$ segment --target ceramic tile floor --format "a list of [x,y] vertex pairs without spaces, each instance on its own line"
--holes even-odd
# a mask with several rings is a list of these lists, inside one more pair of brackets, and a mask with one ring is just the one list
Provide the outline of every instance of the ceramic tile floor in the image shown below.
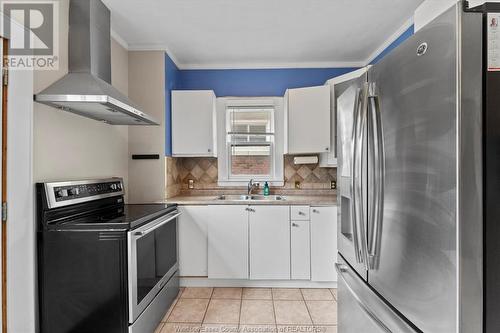
[[337,333],[337,289],[303,289],[257,288],[181,288],[179,296],[169,309],[155,333],[299,333]]

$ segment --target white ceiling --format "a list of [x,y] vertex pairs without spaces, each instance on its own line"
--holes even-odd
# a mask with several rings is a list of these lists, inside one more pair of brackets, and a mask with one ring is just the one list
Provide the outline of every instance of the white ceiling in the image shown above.
[[112,12],[112,28],[128,45],[130,49],[166,49],[180,68],[244,68],[362,66],[391,41],[411,24],[414,11],[423,0],[103,0]]

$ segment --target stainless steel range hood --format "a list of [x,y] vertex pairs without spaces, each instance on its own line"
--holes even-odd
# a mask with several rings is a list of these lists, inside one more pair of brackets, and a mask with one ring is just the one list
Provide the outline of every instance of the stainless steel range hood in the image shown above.
[[110,25],[110,10],[99,0],[71,0],[69,12],[69,73],[60,80],[56,82],[35,96],[35,101],[89,118],[105,122],[112,125],[159,125],[154,119],[143,112],[126,97],[111,85],[111,48]]

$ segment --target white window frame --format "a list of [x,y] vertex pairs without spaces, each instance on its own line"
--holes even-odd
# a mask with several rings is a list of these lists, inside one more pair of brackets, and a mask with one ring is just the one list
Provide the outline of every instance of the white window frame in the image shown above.
[[[218,186],[245,186],[251,178],[257,182],[263,182],[267,181],[272,186],[284,186],[283,156],[284,150],[284,120],[283,97],[224,97],[222,98],[217,98],[217,115],[218,141]],[[271,166],[270,175],[241,175],[235,176],[230,174],[230,151],[231,147],[227,143],[227,130],[228,114],[227,109],[231,107],[247,107],[250,106],[274,106],[274,142],[271,146]]]

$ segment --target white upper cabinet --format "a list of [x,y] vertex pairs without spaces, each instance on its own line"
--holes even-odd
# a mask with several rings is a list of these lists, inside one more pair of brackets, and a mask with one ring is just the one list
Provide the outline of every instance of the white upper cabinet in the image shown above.
[[217,157],[216,144],[216,97],[213,91],[179,91],[172,91],[172,155],[182,157],[182,156],[203,157]]
[[337,260],[337,207],[311,207],[311,223],[310,227],[311,233],[311,281],[337,281],[337,275],[335,269],[335,264]]
[[285,126],[286,130],[285,139],[285,153],[290,154],[315,153],[323,153],[328,152],[332,149],[331,144],[330,86],[318,86],[316,87],[311,87],[287,90],[285,97],[286,109]]
[[249,228],[250,232],[249,236],[250,250],[250,278],[254,279],[269,280],[273,279],[286,280],[290,280],[290,237],[289,206],[249,206]]
[[323,153],[319,155],[319,167],[337,167],[337,151],[336,147],[337,137],[336,132],[337,120],[336,108],[335,85],[332,83],[331,85],[328,81],[325,86],[328,86],[330,90],[330,147],[330,151]]

